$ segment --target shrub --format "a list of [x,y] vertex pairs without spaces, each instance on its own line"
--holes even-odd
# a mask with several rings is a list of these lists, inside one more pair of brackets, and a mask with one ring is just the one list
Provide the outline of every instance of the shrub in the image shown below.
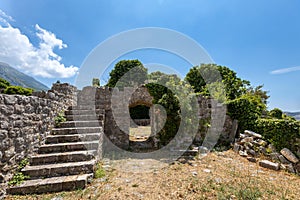
[[6,89],[9,85],[10,87],[10,83],[6,80],[2,78],[0,78],[0,89]]
[[239,127],[239,131],[243,131],[247,129],[252,130],[254,130],[256,126],[256,120],[261,116],[262,110],[253,99],[248,96],[243,96],[239,98],[228,102],[227,103],[228,113],[231,118],[233,119],[237,119],[238,121]]
[[277,108],[275,108],[269,112],[269,116],[273,118],[280,119],[284,118],[283,117],[283,111]]
[[298,147],[299,150],[300,144],[296,143],[296,138],[300,139],[300,123],[297,121],[281,119],[258,119],[257,121],[256,130],[254,131],[261,133],[265,139],[266,139],[270,142],[275,146],[277,150],[281,150],[283,148],[288,148],[293,151],[296,152]]
[[20,86],[8,86],[4,91],[5,94],[16,94],[30,96],[32,94],[33,90],[34,89],[28,88],[24,88]]

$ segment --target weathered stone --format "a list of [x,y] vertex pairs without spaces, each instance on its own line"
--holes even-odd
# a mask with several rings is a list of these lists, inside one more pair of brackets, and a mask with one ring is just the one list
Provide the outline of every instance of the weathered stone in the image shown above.
[[11,158],[15,153],[15,147],[13,146],[11,147],[7,150],[4,152],[5,157],[7,158]]
[[0,130],[0,141],[3,141],[7,136],[8,131],[6,130]]
[[274,170],[279,170],[280,168],[280,164],[276,163],[266,160],[261,160],[260,162],[259,160],[259,165],[262,167]]
[[6,95],[5,94],[4,99],[5,104],[9,105],[13,105],[17,102],[17,98],[13,95]]
[[272,153],[269,155],[272,160],[275,161],[280,161],[279,156],[281,155],[278,153]]
[[296,173],[296,171],[293,166],[292,164],[287,164],[289,165],[284,165],[286,166],[286,170],[290,173]]
[[283,155],[279,155],[278,157],[281,163],[286,164],[290,164],[290,163]]
[[260,145],[259,150],[263,155],[267,156],[268,154],[266,148],[262,146],[261,147]]
[[295,171],[299,174],[297,175],[300,175],[300,162],[296,164],[295,163],[294,167]]
[[240,144],[250,143],[253,142],[253,138],[251,137],[246,137],[240,141]]
[[3,154],[0,150],[0,161],[2,159],[3,155]]
[[248,161],[256,163],[257,162],[256,158],[252,157],[247,157],[247,159]]
[[280,153],[288,160],[296,164],[297,162],[298,164],[299,160],[289,149],[285,148],[281,150]]
[[23,105],[15,104],[14,107],[14,113],[17,114],[22,114],[25,110]]
[[254,138],[258,138],[261,139],[262,137],[263,136],[259,134],[252,131],[246,130],[245,129],[244,134]]
[[247,157],[249,155],[244,151],[239,151],[239,155],[243,157]]
[[241,146],[236,143],[234,143],[233,149],[237,154],[241,148]]
[[248,149],[247,152],[247,153],[255,157],[256,156],[256,152],[252,149]]
[[9,125],[10,124],[6,121],[2,121],[4,122],[1,122],[0,128],[3,129],[8,129]]

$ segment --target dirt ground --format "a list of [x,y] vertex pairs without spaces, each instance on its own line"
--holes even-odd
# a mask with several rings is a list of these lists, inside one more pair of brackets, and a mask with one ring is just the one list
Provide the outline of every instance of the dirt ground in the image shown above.
[[93,180],[91,184],[85,189],[76,191],[51,194],[20,196],[11,196],[7,197],[8,200],[19,199],[37,200],[41,199],[46,200],[65,200],[90,199],[111,200],[162,199],[252,199],[300,199],[300,177],[283,171],[275,171],[266,169],[259,167],[257,163],[252,163],[239,156],[231,150],[223,152],[212,152],[202,159],[198,159],[190,160],[182,159],[171,164],[167,164],[154,160],[128,160],[114,161],[104,160],[101,166],[105,176]]

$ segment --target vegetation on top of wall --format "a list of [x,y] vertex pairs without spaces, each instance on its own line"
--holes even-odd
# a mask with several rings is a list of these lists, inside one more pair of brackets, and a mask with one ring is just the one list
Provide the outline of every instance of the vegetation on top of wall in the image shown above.
[[6,80],[2,78],[0,78],[0,89],[6,89],[9,85],[10,87],[10,83]]
[[139,60],[122,60],[117,63],[114,68],[110,73],[110,77],[107,84],[108,87],[116,87],[120,88],[143,84],[147,79],[147,70]]
[[13,94],[11,95],[16,94],[30,96],[32,94],[33,90],[34,89],[28,88],[24,88],[20,86],[9,86],[2,92],[5,94]]
[[92,82],[92,86],[95,87],[100,87],[100,80],[97,78],[93,78]]
[[213,64],[201,64],[200,66],[196,66],[190,69],[185,78],[185,80],[189,82],[195,91],[195,92],[200,93],[204,95],[209,95],[209,91],[207,87],[210,84],[218,82],[222,82],[224,86],[226,91],[226,95],[228,100],[232,100],[238,98],[246,92],[246,87],[250,85],[250,81],[243,80],[237,76],[236,72],[224,66]]

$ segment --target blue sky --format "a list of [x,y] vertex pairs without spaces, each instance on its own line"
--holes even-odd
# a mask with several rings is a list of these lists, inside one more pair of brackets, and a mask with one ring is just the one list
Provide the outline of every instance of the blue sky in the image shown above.
[[[296,0],[285,1],[281,0],[250,1],[232,0],[189,0],[185,1],[169,0],[112,0],[108,1],[94,0],[85,1],[63,0],[44,0],[40,1],[32,0],[0,0],[0,61],[5,61],[49,86],[57,80],[74,83],[76,72],[92,49],[109,37],[124,31],[136,28],[149,27],[159,27],[171,29],[178,31],[192,38],[202,45],[217,64],[228,66],[237,72],[240,77],[251,81],[254,86],[264,84],[264,89],[270,91],[269,108],[279,107],[284,110],[293,111],[300,111],[300,93],[298,89],[300,82],[300,2]],[[162,63],[173,67],[184,75],[190,67],[186,62],[166,53],[148,50],[126,55],[121,58],[138,58],[144,63],[154,62]],[[2,52],[13,52],[8,55]],[[7,48],[10,44],[11,48]]]

